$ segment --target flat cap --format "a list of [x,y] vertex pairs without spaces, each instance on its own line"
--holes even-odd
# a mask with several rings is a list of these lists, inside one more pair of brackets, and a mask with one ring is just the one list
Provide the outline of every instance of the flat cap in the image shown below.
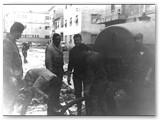
[[143,38],[143,34],[141,33],[137,33],[139,34],[133,34],[133,38],[143,39],[141,38]]

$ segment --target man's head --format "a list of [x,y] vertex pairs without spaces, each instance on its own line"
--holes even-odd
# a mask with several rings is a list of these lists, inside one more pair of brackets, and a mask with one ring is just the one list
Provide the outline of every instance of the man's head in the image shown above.
[[74,42],[75,46],[77,46],[81,44],[82,40],[82,38],[80,34],[75,34],[73,38],[74,38]]
[[78,46],[80,50],[82,53],[83,54],[85,55],[89,53],[87,52],[90,52],[90,48],[86,45],[82,43],[83,44],[81,44]]
[[19,39],[21,37],[22,33],[25,28],[25,27],[22,23],[18,22],[16,22],[11,26],[10,31],[10,32],[14,38],[15,39]]
[[56,47],[58,47],[59,46],[61,41],[61,37],[60,34],[56,33],[54,33],[52,39],[53,42]]
[[23,43],[22,44],[22,45],[27,47],[28,44],[25,42]]
[[143,42],[143,34],[141,33],[137,33],[139,34],[135,34],[134,33],[133,38],[135,42],[138,47],[142,46]]

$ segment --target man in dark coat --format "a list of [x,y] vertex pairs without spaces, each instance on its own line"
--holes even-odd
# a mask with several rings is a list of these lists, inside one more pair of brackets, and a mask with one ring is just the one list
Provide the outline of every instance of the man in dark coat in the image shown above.
[[86,67],[85,71],[85,75],[84,78],[85,78],[84,83],[84,96],[87,98],[86,101],[87,115],[104,115],[106,114],[106,110],[104,109],[107,109],[105,104],[106,104],[107,101],[104,100],[104,97],[107,90],[108,80],[105,68],[104,60],[103,56],[99,53],[88,50],[90,49],[84,44],[80,44],[82,45],[79,45],[80,50],[85,57],[85,61],[84,63]]
[[[128,78],[131,84],[128,86],[128,90],[127,91],[129,95],[133,96],[133,98],[137,98],[132,103],[133,108],[132,106],[133,112],[130,114],[137,115],[144,115],[154,113],[155,109],[155,80],[154,82],[155,76],[155,67],[154,63],[155,59],[154,55],[151,49],[144,44],[143,43],[143,34],[139,33],[133,35],[133,39],[135,44],[135,47],[132,53],[130,60],[129,71]],[[149,95],[146,95],[147,94]]]
[[[68,84],[70,85],[71,78],[71,74],[74,69],[73,76],[73,81],[74,85],[75,93],[76,98],[78,98],[82,97],[82,88],[83,90],[82,86],[84,86],[83,81],[84,83],[84,58],[79,48],[80,43],[81,45],[82,39],[82,38],[80,34],[75,34],[74,37],[74,42],[75,46],[70,50],[69,55],[68,73]],[[78,104],[78,110],[77,108],[78,114],[79,115],[81,115],[81,104]]]
[[17,93],[19,89],[18,87],[20,86],[22,76],[23,76],[22,62],[21,57],[19,53],[19,50],[16,44],[16,40],[20,38],[22,33],[25,28],[24,25],[18,22],[16,22],[11,26],[10,31],[10,32],[7,36],[3,41],[3,78],[4,76],[3,80],[4,98],[4,112],[6,109],[6,113],[3,114],[11,114],[11,113],[13,109],[13,102]]
[[[59,34],[55,33],[54,33],[52,38],[52,42],[48,45],[47,46],[45,53],[45,62],[46,68],[52,72],[53,73],[57,75],[61,80],[61,85],[62,83],[64,71],[63,67],[64,63],[63,58],[63,50],[60,44],[61,40],[61,36]],[[60,93],[60,89],[59,92],[57,99],[58,98],[59,98]],[[60,103],[59,106],[61,107]],[[56,100],[59,101],[59,99]],[[57,103],[59,103],[58,101]]]

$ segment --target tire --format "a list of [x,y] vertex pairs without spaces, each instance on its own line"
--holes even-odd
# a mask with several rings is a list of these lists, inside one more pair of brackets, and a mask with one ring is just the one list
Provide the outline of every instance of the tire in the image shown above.
[[[85,100],[85,99],[86,98],[83,97],[79,98],[70,102],[63,107],[60,113],[61,115],[72,116],[77,116],[78,115],[77,110],[77,103],[82,103],[82,108],[81,111],[82,115],[86,115],[85,112],[85,105],[83,103]],[[76,111],[72,111],[72,113],[70,109],[74,109],[72,108],[76,108]]]

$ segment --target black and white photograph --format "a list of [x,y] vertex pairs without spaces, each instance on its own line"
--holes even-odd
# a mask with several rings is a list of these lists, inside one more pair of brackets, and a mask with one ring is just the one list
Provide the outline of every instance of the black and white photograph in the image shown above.
[[141,3],[133,4],[107,4],[107,2],[104,4],[25,4],[14,3],[16,4],[7,3],[2,5],[2,14],[3,68],[3,90],[2,94],[3,98],[3,116],[90,116],[156,116],[157,111],[156,104],[156,47],[156,4]]

